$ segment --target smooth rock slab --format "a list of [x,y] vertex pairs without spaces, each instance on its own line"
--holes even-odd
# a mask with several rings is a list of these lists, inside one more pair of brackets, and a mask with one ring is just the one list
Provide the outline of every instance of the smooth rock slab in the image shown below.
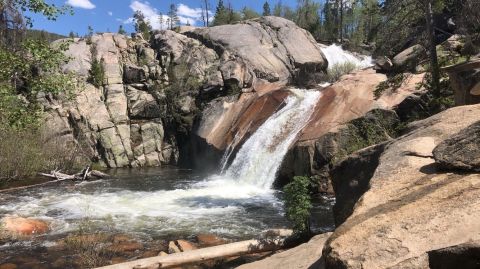
[[317,260],[322,254],[322,250],[323,246],[331,234],[330,232],[313,237],[309,242],[296,247],[277,254],[275,254],[263,260],[247,264],[237,267],[237,269],[312,269],[324,269],[324,260]]
[[[352,215],[335,231],[324,248],[327,269],[396,268],[429,268],[428,253],[435,250],[480,240],[480,174],[464,175],[439,172],[437,166],[427,149],[431,152],[437,145],[452,135],[476,122],[480,113],[480,105],[453,108],[429,118],[409,125],[411,131],[388,145],[379,160],[379,165],[368,183],[368,188],[354,207]],[[422,149],[414,152],[415,147]]]

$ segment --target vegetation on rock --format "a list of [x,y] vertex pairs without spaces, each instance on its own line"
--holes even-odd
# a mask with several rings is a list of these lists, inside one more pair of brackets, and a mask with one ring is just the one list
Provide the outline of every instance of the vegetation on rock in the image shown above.
[[283,188],[284,194],[284,205],[286,213],[286,217],[292,222],[294,232],[298,234],[306,234],[310,233],[310,211],[312,207],[311,196],[310,194],[311,184],[310,178],[301,176],[295,176],[292,181]]

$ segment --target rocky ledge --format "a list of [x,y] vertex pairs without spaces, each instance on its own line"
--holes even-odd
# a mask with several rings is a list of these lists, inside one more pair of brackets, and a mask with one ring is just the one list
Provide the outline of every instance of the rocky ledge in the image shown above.
[[[462,156],[463,141],[454,151],[449,145],[465,135],[468,130],[477,130],[470,125],[478,121],[480,105],[456,107],[424,120],[412,123],[409,127],[409,132],[401,137],[378,147],[364,150],[351,156],[344,161],[356,168],[368,158],[371,167],[374,174],[354,174],[342,168],[345,164],[340,163],[334,181],[334,185],[339,205],[336,214],[341,213],[341,218],[337,219],[339,226],[327,242],[323,252],[327,268],[455,268],[453,267],[435,267],[441,258],[439,252],[448,252],[444,248],[452,248],[480,241],[480,176],[472,171],[478,168],[478,164],[470,163],[471,172],[455,170],[444,171],[445,164],[449,162],[448,168],[456,167],[460,158],[450,159],[444,156]],[[469,252],[465,250],[463,259],[458,268],[468,268],[460,266],[473,262],[468,258]],[[478,139],[480,133],[474,131],[466,142]],[[476,153],[476,159],[480,158],[476,150],[464,159],[467,163]],[[364,188],[356,188],[360,183]]]
[[[81,145],[91,159],[107,167],[117,167],[158,166],[164,164],[190,164],[196,151],[206,152],[197,148],[208,148],[210,152],[223,151],[232,138],[228,134],[226,140],[220,141],[220,134],[235,133],[247,120],[240,117],[241,113],[249,109],[252,120],[258,122],[244,133],[249,134],[278,107],[280,94],[274,94],[272,99],[264,96],[287,85],[314,85],[326,69],[327,63],[318,45],[309,33],[287,20],[275,17],[265,17],[236,24],[200,29],[189,29],[180,33],[168,30],[156,32],[151,41],[145,41],[139,34],[131,38],[121,35],[108,33],[81,39],[74,39],[66,53],[72,60],[63,67],[64,71],[74,75],[78,83],[71,99],[57,96],[40,96],[48,115],[45,127],[52,136],[60,136],[68,143]],[[92,63],[97,59],[104,68],[103,80],[96,86],[92,84]],[[222,114],[221,124],[212,120],[209,113],[216,115]],[[262,105],[271,106],[258,115],[254,115]]]

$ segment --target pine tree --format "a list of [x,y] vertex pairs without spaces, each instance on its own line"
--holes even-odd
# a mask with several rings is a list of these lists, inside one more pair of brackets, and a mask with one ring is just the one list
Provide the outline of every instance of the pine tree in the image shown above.
[[165,22],[164,19],[163,14],[161,11],[159,14],[159,18],[160,30],[163,30],[163,26]]
[[124,30],[123,25],[120,25],[118,30],[118,34],[125,35],[126,33],[125,28]]
[[269,1],[266,1],[263,6],[263,14],[261,15],[265,16],[269,16],[271,15],[271,11],[270,6],[268,2]]
[[215,19],[214,17],[213,25],[220,25],[227,24],[228,22],[228,12],[224,4],[223,0],[219,0],[216,8]]
[[150,39],[150,33],[152,29],[152,28],[149,23],[146,19],[144,15],[141,11],[136,11],[133,16],[135,21],[135,29],[137,33],[141,33],[146,41]]
[[170,8],[168,14],[167,14],[170,20],[170,30],[173,30],[180,22],[178,15],[178,10],[176,4],[171,3]]

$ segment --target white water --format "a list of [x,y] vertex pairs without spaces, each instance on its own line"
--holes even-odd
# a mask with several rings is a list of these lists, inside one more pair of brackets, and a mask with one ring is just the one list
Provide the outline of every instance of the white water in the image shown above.
[[273,183],[277,172],[288,149],[295,139],[300,131],[305,127],[311,115],[320,96],[320,93],[315,91],[307,91],[305,92],[296,92],[287,98],[285,106],[269,118],[244,144],[237,154],[233,162],[225,174],[229,178],[235,179],[241,183],[254,185],[265,189],[269,189]]
[[352,63],[356,65],[358,69],[369,67],[373,65],[373,61],[371,56],[355,55],[348,51],[343,50],[341,46],[334,44],[329,46],[321,49],[323,53],[327,59],[329,68],[335,65],[343,64],[348,62]]
[[67,232],[77,228],[78,221],[86,217],[104,222],[109,219],[114,228],[126,232],[144,231],[148,234],[154,231],[179,231],[220,233],[226,235],[234,235],[256,233],[258,229],[265,226],[258,218],[247,214],[247,208],[262,206],[271,214],[281,214],[281,203],[277,200],[271,187],[284,156],[300,131],[307,123],[320,96],[318,91],[297,91],[286,99],[285,106],[269,118],[245,143],[237,154],[232,164],[224,174],[212,176],[202,182],[186,183],[182,186],[175,186],[171,190],[142,191],[110,187],[94,186],[93,190],[86,190],[86,186],[78,186],[69,190],[53,188],[46,188],[33,196],[27,193],[10,201],[5,201],[0,204],[0,215],[13,214],[23,216],[44,218],[52,221],[55,233]]

